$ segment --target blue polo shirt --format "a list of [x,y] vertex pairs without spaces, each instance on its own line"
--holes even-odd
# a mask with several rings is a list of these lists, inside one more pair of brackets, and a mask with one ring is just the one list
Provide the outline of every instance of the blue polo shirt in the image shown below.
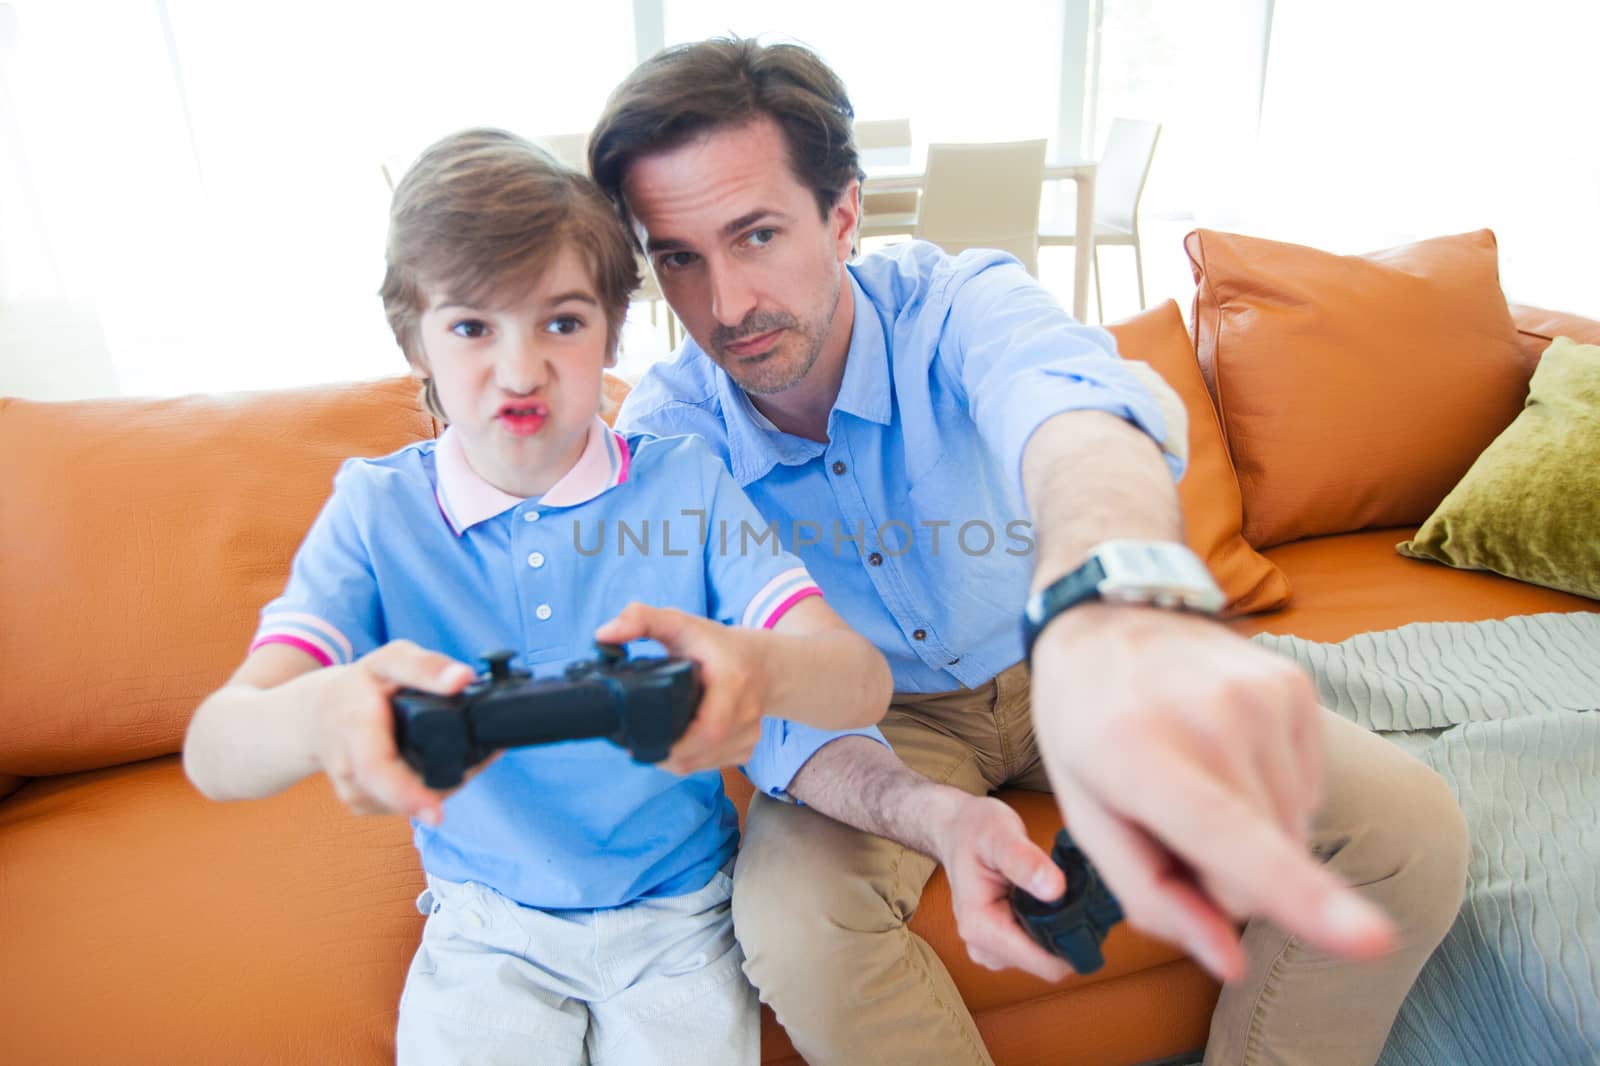
[[[735,624],[767,628],[818,588],[798,560],[764,543],[749,551],[728,550],[700,531],[761,521],[721,463],[695,438],[657,439],[615,434],[596,418],[578,464],[540,499],[523,499],[503,493],[472,472],[453,430],[378,459],[352,459],[341,467],[331,496],[295,558],[286,592],[264,608],[254,647],[275,641],[300,647],[325,665],[346,664],[390,641],[402,638],[474,665],[486,651],[510,648],[535,676],[557,675],[568,662],[593,656],[593,631],[635,599]],[[427,871],[449,880],[482,882],[522,904],[547,909],[616,907],[644,897],[678,895],[701,888],[735,851],[739,824],[716,770],[682,777],[635,762],[608,741],[592,740],[510,750],[446,801],[444,822],[436,829],[414,822],[414,838]],[[841,735],[769,717],[745,772],[758,789],[781,799],[795,773],[818,748]],[[881,740],[877,730],[854,731]]]
[[776,530],[784,548],[799,556],[841,616],[886,654],[899,692],[931,692],[978,686],[1021,659],[1020,617],[1034,563],[1034,540],[1021,485],[1021,458],[1028,439],[1044,420],[1064,411],[1094,409],[1122,416],[1161,444],[1175,479],[1182,473],[1185,438],[1181,409],[1148,366],[1122,361],[1108,332],[1077,323],[1009,255],[973,250],[953,258],[925,242],[910,242],[861,258],[847,268],[854,299],[854,323],[845,370],[823,444],[783,433],[761,415],[739,387],[689,339],[674,360],[653,366],[625,402],[616,424],[626,431],[697,435],[706,441]]

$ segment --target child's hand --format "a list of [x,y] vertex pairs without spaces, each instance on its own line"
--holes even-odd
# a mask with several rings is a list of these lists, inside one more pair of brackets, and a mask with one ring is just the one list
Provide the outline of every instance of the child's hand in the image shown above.
[[698,662],[704,695],[695,718],[659,767],[678,774],[742,764],[749,760],[760,734],[768,682],[758,634],[669,608],[653,608],[637,602],[629,604],[618,616],[595,630],[596,640],[621,644],[648,637],[662,643],[672,655]]
[[300,679],[312,727],[312,753],[320,768],[326,772],[340,800],[357,814],[402,813],[436,827],[442,819],[444,793],[431,791],[397,753],[389,699],[398,688],[407,687],[441,695],[453,695],[467,686],[475,675],[470,667],[437,653],[429,652],[406,640],[391,642],[347,666],[314,671]]

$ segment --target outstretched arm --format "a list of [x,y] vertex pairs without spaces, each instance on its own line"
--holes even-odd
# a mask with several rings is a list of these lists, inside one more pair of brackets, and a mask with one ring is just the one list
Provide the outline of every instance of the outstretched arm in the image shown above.
[[229,681],[203,702],[189,724],[183,751],[184,770],[198,790],[212,799],[260,798],[278,793],[317,771],[327,772],[339,798],[357,813],[399,812],[437,825],[442,816],[443,794],[428,790],[414,771],[398,757],[388,699],[402,685],[446,695],[460,690],[472,681],[472,668],[404,641],[396,640],[347,665],[324,668],[306,652],[284,644],[269,643],[253,651]]
[[[1120,899],[1131,924],[1184,947],[1221,980],[1241,976],[1245,964],[1234,922],[1258,915],[1337,955],[1368,958],[1386,951],[1395,935],[1390,921],[1311,858],[1307,845],[1310,818],[1322,801],[1322,749],[1315,689],[1302,671],[1208,619],[1154,608],[1089,603],[1070,609],[1044,628],[1032,656],[1032,710],[1040,751],[1066,821]],[[1081,563],[1095,543],[1117,537],[1181,541],[1177,497],[1166,465],[1150,437],[1110,413],[1080,411],[1060,414],[1043,423],[1026,445],[1022,474],[1039,546],[1033,588],[1043,588]]]

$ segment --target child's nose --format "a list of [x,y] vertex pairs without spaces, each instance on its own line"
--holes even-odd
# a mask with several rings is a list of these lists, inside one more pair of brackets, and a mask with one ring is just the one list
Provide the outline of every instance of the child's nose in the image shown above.
[[509,393],[524,395],[534,392],[544,385],[548,378],[548,367],[535,338],[517,340],[507,345],[496,367],[496,384]]

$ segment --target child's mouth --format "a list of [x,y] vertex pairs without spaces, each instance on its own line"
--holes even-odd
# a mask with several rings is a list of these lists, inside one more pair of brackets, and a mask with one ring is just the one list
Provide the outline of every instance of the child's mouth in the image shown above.
[[516,436],[530,436],[537,433],[542,427],[548,414],[548,408],[542,404],[506,404],[500,410],[496,418],[506,430]]

